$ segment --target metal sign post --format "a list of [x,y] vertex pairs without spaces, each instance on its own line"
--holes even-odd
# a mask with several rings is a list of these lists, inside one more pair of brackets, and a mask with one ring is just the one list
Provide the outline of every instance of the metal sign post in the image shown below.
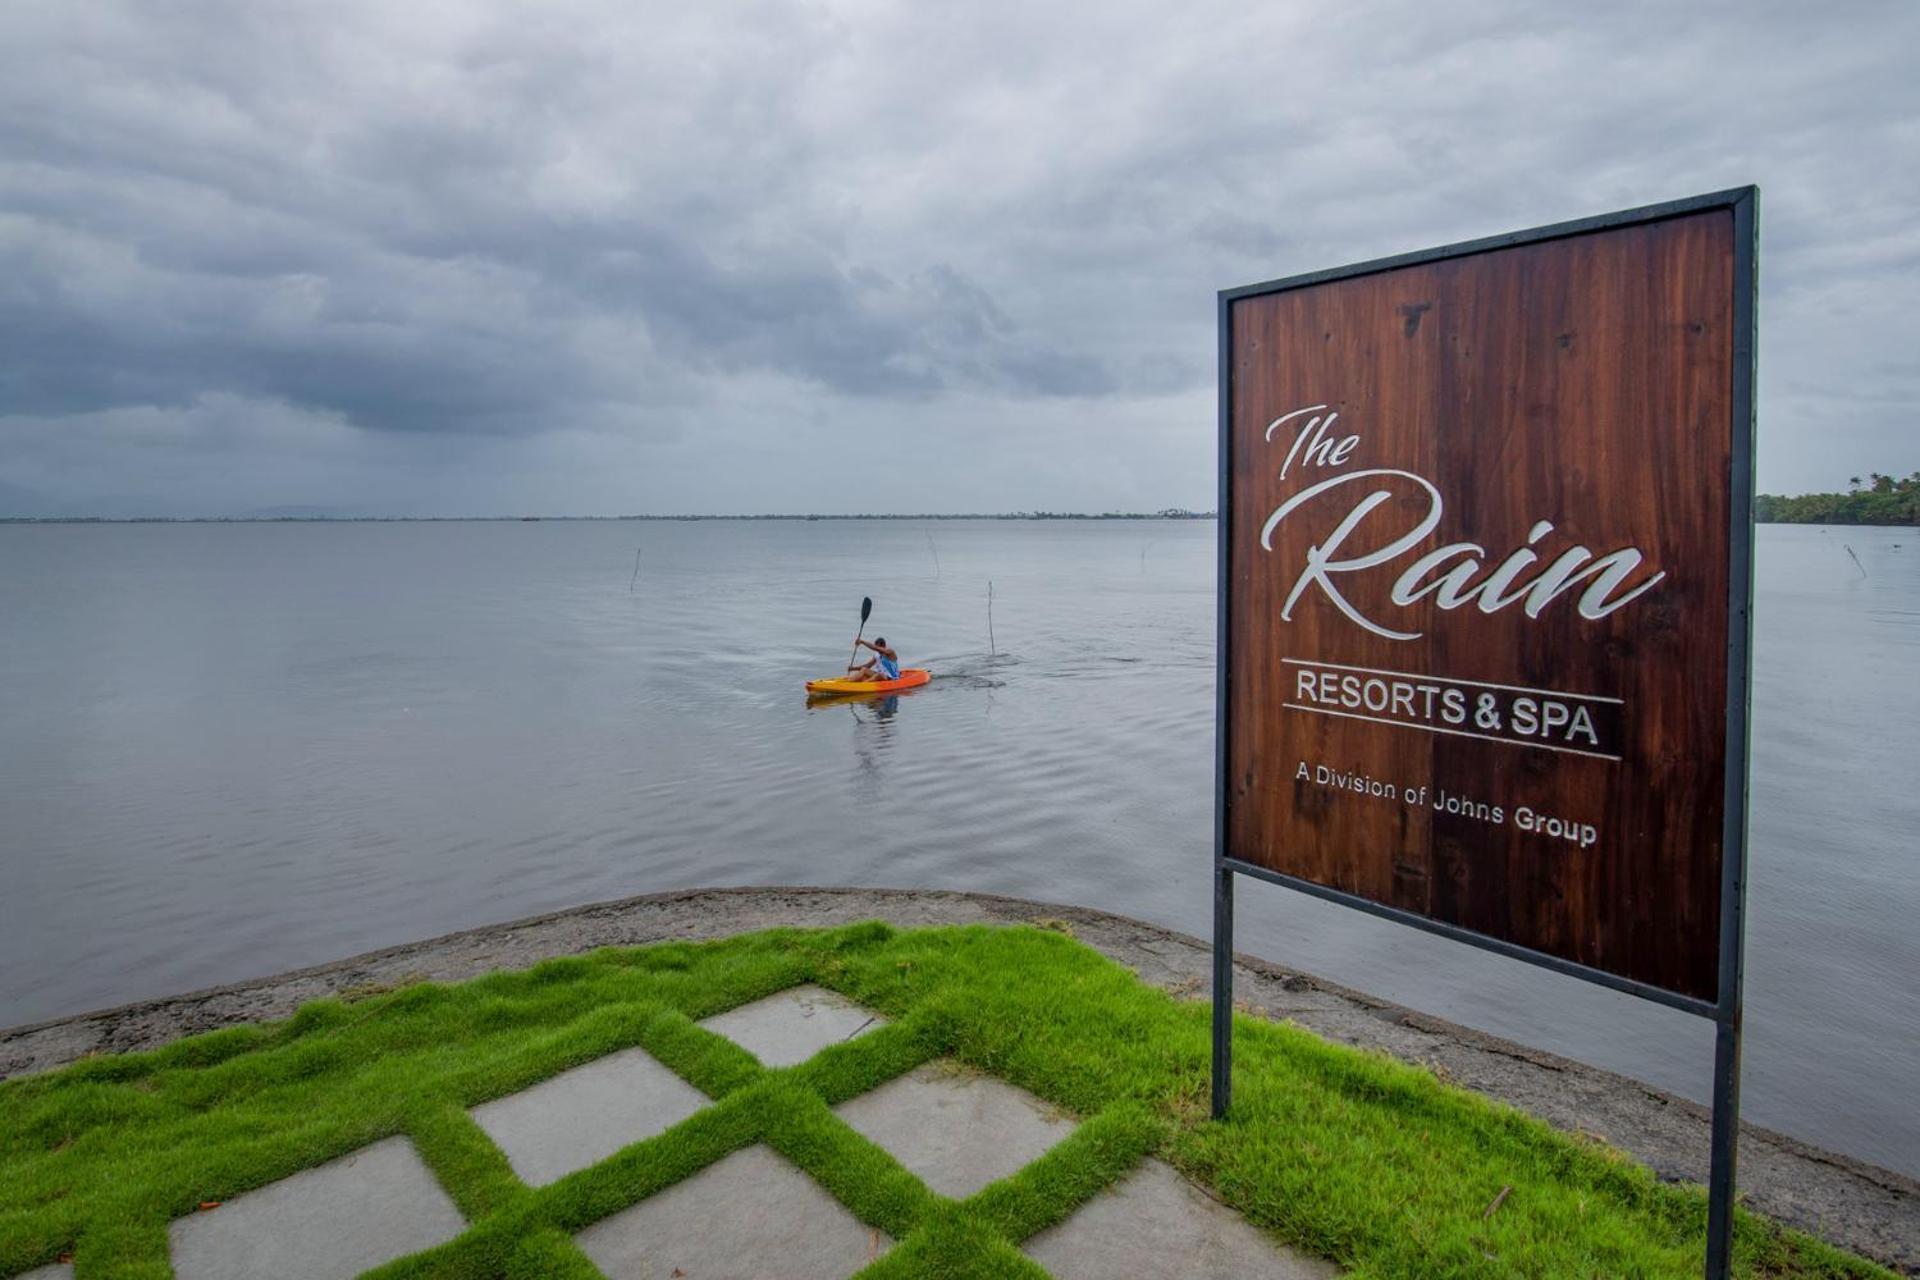
[[1758,192],[1750,187],[1225,291],[1219,296],[1220,416],[1212,1114],[1225,1117],[1231,1102],[1234,877],[1248,875],[1710,1019],[1717,1025],[1706,1275],[1724,1278],[1730,1266],[1738,1121],[1746,854]]

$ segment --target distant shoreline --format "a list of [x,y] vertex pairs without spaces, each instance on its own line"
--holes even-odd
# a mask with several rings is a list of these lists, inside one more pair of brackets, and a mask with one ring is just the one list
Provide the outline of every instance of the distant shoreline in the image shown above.
[[947,521],[980,520],[1016,521],[1063,520],[1088,521],[1117,520],[1215,520],[1216,513],[1172,509],[1156,512],[1073,513],[1069,512],[805,514],[734,514],[574,516],[445,516],[441,517],[301,516],[108,517],[0,517],[0,524],[189,524],[328,523],[575,522],[823,521]]
[[1756,494],[1754,501],[1754,519],[1761,523],[1826,524],[1849,526],[1920,527],[1920,470],[1903,477],[1872,472],[1864,482],[1861,477],[1851,477],[1849,491],[1792,495]]
[[[1063,512],[963,513],[870,513],[638,515],[598,516],[424,516],[395,517],[338,516],[126,517],[0,517],[0,525],[258,524],[461,523],[570,522],[859,521],[1216,521],[1217,512],[1160,512],[1071,513]],[[1916,528],[1920,525],[1898,522],[1782,519],[1756,517],[1755,524],[1829,524],[1838,526]]]

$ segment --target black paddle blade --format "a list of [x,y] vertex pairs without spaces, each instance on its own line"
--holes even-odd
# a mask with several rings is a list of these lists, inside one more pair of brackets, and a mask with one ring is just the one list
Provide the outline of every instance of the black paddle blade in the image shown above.
[[869,618],[873,607],[873,603],[870,597],[863,597],[860,616],[862,626]]

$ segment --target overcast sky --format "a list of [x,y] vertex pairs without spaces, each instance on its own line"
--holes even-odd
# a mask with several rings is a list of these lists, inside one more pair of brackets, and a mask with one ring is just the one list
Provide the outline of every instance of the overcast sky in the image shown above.
[[1853,473],[1920,469],[1913,416],[1920,401],[1920,4],[1884,3],[1425,4],[964,3],[350,2],[0,0],[0,514],[223,514],[303,506],[372,514],[1131,509],[1213,505],[1214,291],[1228,286],[1751,182],[1764,188],[1760,479],[1765,491],[1841,488]]

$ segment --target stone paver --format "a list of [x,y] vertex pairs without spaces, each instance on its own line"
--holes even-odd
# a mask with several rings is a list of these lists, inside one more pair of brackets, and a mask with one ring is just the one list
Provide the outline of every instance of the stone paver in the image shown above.
[[609,1280],[659,1280],[679,1276],[699,1280],[843,1280],[891,1247],[891,1238],[863,1224],[801,1171],[762,1145],[734,1153],[688,1179],[585,1229],[575,1239]]
[[884,1020],[835,993],[814,985],[801,985],[705,1020],[700,1025],[737,1042],[770,1068],[791,1066],[805,1061],[824,1048],[883,1024]]
[[632,1047],[580,1066],[521,1091],[473,1108],[473,1118],[503,1150],[516,1174],[530,1186],[540,1186],[609,1157],[624,1146],[662,1132],[707,1105],[708,1098],[643,1051]]
[[1049,1112],[1037,1099],[995,1078],[957,1071],[951,1064],[936,1062],[924,1066],[834,1109],[849,1125],[889,1152],[938,1194],[960,1199],[1036,1160],[1073,1130],[1074,1122]]
[[18,1276],[15,1280],[72,1280],[75,1272],[71,1264],[50,1264]]
[[219,1208],[175,1220],[168,1229],[174,1270],[184,1280],[250,1280],[268,1275],[280,1280],[347,1280],[376,1265],[444,1242],[466,1229],[461,1215],[405,1138],[395,1136],[230,1201]]
[[1340,1273],[1330,1263],[1302,1256],[1274,1243],[1233,1210],[1211,1199],[1165,1163],[1150,1158],[1134,1173],[1092,1199],[1068,1219],[1030,1239],[1024,1249],[1058,1280],[1102,1280],[1123,1275],[1136,1280],[1325,1280]]

